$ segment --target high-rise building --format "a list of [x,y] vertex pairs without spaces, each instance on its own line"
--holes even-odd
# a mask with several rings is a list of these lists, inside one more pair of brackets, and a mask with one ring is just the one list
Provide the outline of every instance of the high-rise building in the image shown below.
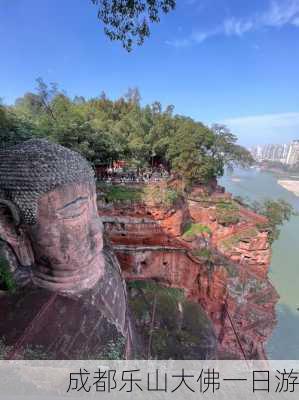
[[287,163],[287,157],[289,152],[290,144],[283,144],[282,147],[282,153],[281,162],[283,163]]
[[287,154],[286,164],[291,165],[293,165],[299,162],[299,140],[294,140],[289,147],[288,156]]
[[259,162],[262,161],[271,161],[284,163],[292,165],[299,161],[299,140],[295,140],[292,144],[268,144],[261,146],[254,146],[250,151],[254,159]]

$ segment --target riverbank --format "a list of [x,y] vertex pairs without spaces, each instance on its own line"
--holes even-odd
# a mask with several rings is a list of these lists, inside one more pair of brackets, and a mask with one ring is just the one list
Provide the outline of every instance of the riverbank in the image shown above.
[[[299,360],[299,350],[298,341],[299,333],[298,290],[299,285],[298,264],[298,243],[299,217],[293,216],[289,222],[282,227],[279,239],[275,241],[272,247],[273,252],[270,272],[269,276],[280,297],[277,309],[277,317],[278,323],[271,338],[266,346],[266,350],[268,358],[273,360],[282,359],[295,359]],[[282,186],[278,184],[276,176],[271,173],[254,169],[248,170],[235,170],[234,177],[238,177],[242,180],[238,182],[231,181],[231,175],[227,175],[220,180],[220,184],[235,196],[240,196],[244,198],[248,198],[251,202],[257,201],[262,202],[266,199],[283,199],[293,205],[294,209],[299,212],[299,197],[294,195],[291,191],[285,190]],[[290,180],[290,177],[280,177],[277,179],[286,180]]]
[[299,197],[299,180],[278,180],[277,183],[281,186],[287,190],[291,192],[295,195]]

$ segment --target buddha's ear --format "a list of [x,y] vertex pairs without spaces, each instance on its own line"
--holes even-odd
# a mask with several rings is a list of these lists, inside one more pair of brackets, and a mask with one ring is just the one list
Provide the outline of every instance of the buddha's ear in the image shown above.
[[21,222],[20,213],[18,208],[12,201],[0,199],[0,239],[8,244],[14,252],[21,266],[28,266],[33,265],[34,261],[34,257],[30,241],[24,229],[20,225]]

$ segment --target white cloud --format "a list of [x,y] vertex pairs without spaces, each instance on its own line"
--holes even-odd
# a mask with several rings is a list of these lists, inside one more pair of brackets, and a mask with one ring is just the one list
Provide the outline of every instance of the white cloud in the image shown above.
[[299,28],[299,16],[297,19],[296,17],[293,21],[293,25],[298,26]]
[[254,25],[254,22],[250,20],[242,20],[234,18],[230,18],[226,20],[225,20],[223,24],[223,29],[220,31],[223,32],[226,36],[236,35],[240,36],[249,31],[253,29]]
[[299,139],[299,112],[290,112],[286,113],[269,114],[225,119],[222,123],[226,125],[238,136],[241,143],[246,145],[272,143],[283,143],[288,142],[294,139]]
[[194,44],[194,43],[199,44],[203,42],[207,39],[218,34],[219,30],[215,29],[215,30],[207,32],[195,32],[187,38],[171,40],[165,42],[166,44],[177,48],[184,47],[188,47]]
[[290,24],[292,25],[294,24],[296,25],[295,21],[299,16],[299,0],[276,0],[272,1],[270,9],[261,17],[260,23],[263,25],[273,27],[279,27]]
[[190,39],[186,38],[184,39],[178,39],[166,41],[165,44],[169,45],[173,47],[179,48],[183,47],[187,47],[191,45],[192,43],[192,41]]
[[264,13],[257,14],[244,18],[239,18],[231,17],[224,20],[218,27],[205,31],[197,31],[190,35],[189,37],[177,40],[169,41],[166,43],[177,47],[185,47],[194,44],[200,44],[209,38],[217,35],[234,36],[241,36],[249,32],[256,31],[263,28],[280,28],[287,25],[297,27],[299,27],[299,0],[272,0],[269,5],[268,9]]

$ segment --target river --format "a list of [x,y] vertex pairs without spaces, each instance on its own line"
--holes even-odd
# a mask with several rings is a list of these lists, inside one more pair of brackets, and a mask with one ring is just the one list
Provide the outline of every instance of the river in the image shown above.
[[[299,360],[299,248],[299,217],[291,217],[291,220],[282,227],[280,237],[273,245],[273,251],[269,277],[274,286],[279,293],[280,299],[277,305],[277,324],[272,336],[269,340],[266,347],[267,354],[269,359],[294,359]],[[293,205],[295,209],[299,212],[299,198],[279,185],[276,178],[270,173],[249,169],[251,170],[236,170],[232,175],[228,174],[223,177],[219,183],[225,187],[227,191],[236,196],[241,196],[246,199],[261,201],[267,198],[276,199],[281,198],[287,201]]]

